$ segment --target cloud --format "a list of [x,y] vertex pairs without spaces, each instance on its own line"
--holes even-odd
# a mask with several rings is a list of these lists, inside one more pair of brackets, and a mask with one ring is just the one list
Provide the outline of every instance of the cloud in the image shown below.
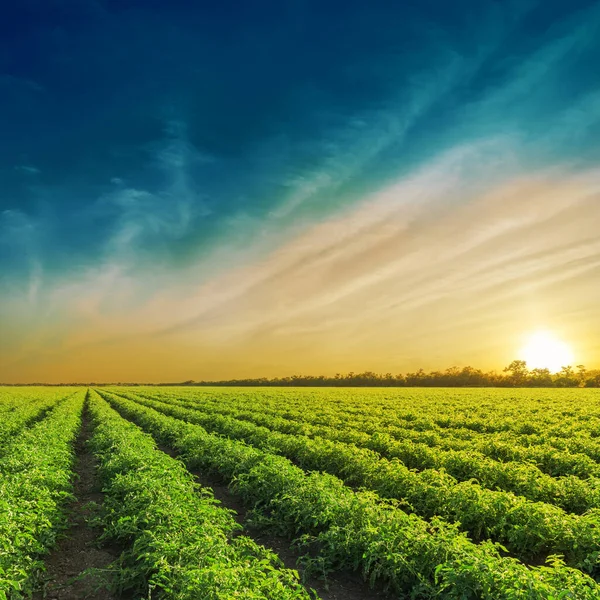
[[24,77],[19,77],[5,73],[0,75],[0,87],[3,87],[8,90],[30,92],[37,93],[41,93],[45,91],[45,88],[37,82],[31,79]]
[[[568,89],[578,90],[577,77],[589,78],[589,72],[579,64],[596,53],[597,23],[600,16],[600,4],[595,4],[572,13],[548,27],[538,38],[532,52],[525,53],[510,49],[498,61],[497,70],[504,75],[497,77],[495,85],[490,85],[478,101],[465,104],[460,111],[461,118],[473,128],[488,129],[491,121],[503,127],[509,126],[525,133],[533,130],[536,135],[556,125],[556,113],[572,114],[572,102],[580,102],[579,93],[570,95],[567,102],[561,102],[562,94]],[[590,98],[594,97],[598,89],[596,79],[589,79],[587,89],[592,88]],[[569,84],[564,82],[571,77]]]
[[26,267],[39,262],[42,242],[44,234],[40,223],[25,212],[17,209],[6,209],[0,212],[0,258],[6,258],[8,267]]
[[[224,377],[271,365],[269,374],[297,371],[328,371],[367,368],[398,370],[421,366],[434,368],[467,361],[486,368],[510,359],[522,332],[540,325],[558,328],[566,340],[579,331],[578,347],[586,349],[589,365],[600,358],[600,349],[595,347],[569,315],[592,314],[600,299],[592,274],[600,271],[600,245],[594,228],[600,217],[600,171],[569,173],[556,169],[514,178],[485,191],[465,180],[465,170],[479,155],[477,148],[464,148],[369,198],[352,210],[314,225],[262,259],[195,284],[193,268],[173,279],[141,280],[114,265],[56,289],[46,300],[68,312],[70,325],[60,324],[63,340],[54,351],[44,349],[44,360],[54,365],[60,356],[116,354],[122,356],[136,348],[152,361],[164,356],[164,371],[156,370],[156,378],[168,379],[168,373],[186,371],[194,378],[207,360]],[[15,357],[22,361],[33,353],[30,342]],[[461,197],[461,203],[448,203],[450,197]],[[49,328],[46,339],[56,340]],[[243,355],[253,358],[243,366]]]
[[179,238],[185,234],[189,226],[191,219],[192,203],[189,198],[181,197],[174,198],[168,193],[154,194],[146,191],[133,188],[125,188],[116,192],[103,197],[102,202],[108,210],[114,209],[117,214],[115,232],[108,242],[108,247],[112,253],[134,256],[140,245],[145,242],[149,243]]
[[163,182],[153,190],[127,186],[122,178],[112,177],[111,182],[116,188],[101,196],[95,204],[92,213],[99,216],[109,216],[113,221],[112,231],[105,241],[105,262],[122,264],[123,266],[138,267],[140,258],[145,262],[152,254],[159,263],[169,251],[169,245],[186,237],[192,230],[194,224],[211,213],[206,201],[207,197],[193,179],[192,175],[195,165],[212,160],[196,149],[187,139],[185,125],[180,122],[168,122],[165,131],[167,139],[150,147],[151,156],[150,163],[163,177]]
[[[438,103],[450,95],[476,72],[495,49],[495,45],[489,44],[478,55],[467,58],[458,54],[449,46],[442,45],[433,52],[428,64],[422,71],[412,74],[398,87],[398,91],[379,103],[379,107],[348,114],[332,115],[329,120],[344,123],[338,126],[326,128],[323,138],[313,143],[309,151],[312,155],[321,157],[318,168],[294,173],[284,180],[283,186],[289,190],[269,213],[268,217],[279,220],[296,213],[307,204],[314,206],[318,203],[325,203],[337,195],[343,185],[365,176],[365,170],[382,158],[387,161],[386,152],[395,147],[398,154],[409,151],[410,134],[415,127],[428,118]],[[388,65],[387,69],[392,80],[396,77],[393,65]],[[362,65],[365,70],[373,69],[373,65]]]
[[15,166],[15,170],[21,172],[31,175],[36,175],[41,173],[40,169],[30,165],[17,165],[19,166]]
[[[279,250],[260,267],[234,274],[242,297],[233,297],[232,302],[248,309],[254,305],[253,318],[242,318],[241,331],[277,319],[278,310],[264,310],[265,302],[281,308],[280,321],[285,323],[299,314],[334,306],[353,296],[367,295],[361,320],[368,305],[375,302],[373,311],[377,313],[383,308],[381,299],[393,297],[392,307],[407,309],[423,306],[455,291],[457,285],[473,267],[466,259],[478,255],[486,247],[491,249],[474,263],[479,270],[483,257],[493,261],[504,252],[509,252],[521,233],[560,214],[587,197],[589,190],[581,191],[564,184],[553,190],[547,185],[518,182],[512,187],[501,188],[497,195],[466,203],[453,209],[444,209],[447,193],[416,184],[413,198],[408,197],[407,187],[394,190],[402,200],[393,205],[389,201],[390,191],[381,199],[367,205],[380,219],[366,222],[361,210],[343,219],[323,224]],[[511,271],[505,269],[496,282],[488,280],[487,287],[510,280]],[[511,268],[524,269],[528,264],[520,248],[518,262]],[[543,242],[547,254],[555,242],[551,236]],[[469,286],[477,288],[486,277],[480,275],[475,282],[469,280]],[[584,251],[595,253],[599,248],[589,243]],[[523,247],[539,245],[540,237],[535,238]],[[198,328],[206,325],[202,316],[195,321]],[[570,253],[553,257],[560,264]],[[414,201],[420,195],[429,197],[427,202]],[[216,310],[227,312],[220,299]],[[200,290],[199,297],[211,297]],[[594,205],[587,207],[594,215]],[[541,267],[534,262],[533,271]],[[584,229],[575,229],[573,236]],[[246,289],[240,285],[247,280]]]

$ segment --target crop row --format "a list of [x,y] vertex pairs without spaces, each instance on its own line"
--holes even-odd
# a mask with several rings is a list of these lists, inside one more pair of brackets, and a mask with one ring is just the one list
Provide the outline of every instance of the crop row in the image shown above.
[[426,470],[419,473],[407,469],[400,461],[383,459],[372,451],[325,439],[276,433],[266,428],[220,415],[182,408],[173,404],[138,398],[137,402],[177,418],[201,425],[207,430],[245,441],[253,445],[282,455],[292,460],[304,469],[322,470],[337,476],[350,485],[375,490],[380,496],[406,501],[409,509],[426,518],[437,516],[456,523],[476,540],[490,539],[503,543],[520,560],[533,561],[545,555],[559,553],[564,555],[568,564],[594,574],[598,574],[598,559],[600,555],[600,513],[581,516],[567,514],[559,508],[543,503],[534,503],[508,492],[490,491],[472,482],[459,483],[448,474],[434,470]]
[[[532,501],[552,504],[572,513],[581,514],[593,508],[600,508],[600,478],[591,478],[585,481],[573,476],[554,478],[542,472],[533,464],[513,461],[505,462],[496,461],[473,449],[457,450],[445,450],[416,443],[410,440],[396,440],[386,433],[362,434],[350,431],[342,426],[338,428],[292,421],[260,411],[260,405],[253,411],[235,409],[235,404],[209,406],[188,401],[168,398],[170,404],[214,414],[221,414],[262,426],[274,431],[354,444],[377,452],[385,458],[398,458],[407,468],[420,470],[429,469],[443,469],[458,481],[476,480],[481,486],[492,490],[511,491]],[[166,401],[165,396],[153,396],[157,401]]]
[[[566,439],[554,436],[549,432],[542,433],[516,434],[510,431],[502,431],[495,433],[483,433],[463,428],[441,427],[425,414],[406,413],[403,419],[387,406],[386,410],[365,401],[362,407],[350,410],[339,403],[328,402],[327,394],[317,403],[311,404],[301,394],[299,402],[287,397],[281,398],[279,405],[266,401],[261,394],[244,398],[228,398],[227,403],[218,394],[214,397],[190,394],[186,388],[178,388],[176,393],[143,389],[142,394],[153,398],[186,399],[191,402],[203,405],[212,410],[231,405],[253,411],[260,407],[261,412],[275,416],[296,426],[327,427],[338,430],[346,436],[361,436],[383,433],[398,441],[410,441],[444,450],[460,450],[475,451],[486,457],[502,462],[524,462],[551,476],[573,475],[582,478],[600,475],[600,443],[596,440],[570,432]],[[522,415],[522,427],[532,427],[532,422]],[[437,412],[451,411],[452,407],[439,406]]]
[[296,539],[297,543],[312,551],[311,562],[325,572],[338,568],[360,569],[364,577],[372,582],[380,580],[399,593],[410,593],[411,597],[424,599],[499,600],[590,600],[599,598],[600,588],[591,578],[580,571],[567,567],[556,558],[546,566],[530,568],[513,558],[501,556],[499,547],[491,542],[473,543],[455,526],[436,518],[429,522],[401,510],[396,503],[385,502],[371,491],[354,492],[334,476],[318,473],[306,474],[287,459],[228,438],[207,433],[202,427],[173,418],[124,398],[101,392],[117,410],[181,453],[190,468],[199,468],[219,473],[253,509],[256,524]]
[[0,420],[0,456],[7,452],[12,440],[16,438],[17,434],[30,424],[41,418],[64,397],[64,392],[50,394],[46,393],[40,394],[34,398],[26,400],[21,400],[19,403],[12,405],[5,411]]
[[5,415],[14,410],[31,403],[38,403],[52,400],[57,401],[66,397],[76,392],[78,388],[72,387],[49,388],[31,387],[4,387],[0,386],[0,412]]
[[329,419],[329,408],[343,420],[358,418],[365,414],[377,419],[380,425],[393,424],[409,425],[416,430],[436,429],[440,431],[453,430],[461,435],[503,433],[519,436],[547,434],[553,439],[571,439],[574,435],[598,437],[600,426],[600,413],[594,400],[598,398],[598,390],[569,391],[548,393],[544,390],[487,390],[444,389],[380,391],[371,389],[339,390],[318,388],[297,390],[287,389],[254,390],[213,388],[180,388],[176,391],[203,402],[215,398],[245,402],[252,405],[259,396],[261,405],[267,407],[299,409],[308,404],[316,408],[326,406],[324,418]]
[[0,600],[30,597],[38,573],[43,567],[43,555],[53,546],[57,536],[65,525],[64,505],[73,490],[71,484],[73,456],[72,445],[80,425],[84,394],[80,391],[54,407],[44,419],[22,432],[7,450],[0,463]]
[[182,464],[156,448],[151,438],[134,425],[126,421],[94,393],[90,392],[89,401],[93,427],[91,447],[99,462],[99,472],[105,493],[103,508],[99,521],[104,528],[103,538],[118,542],[126,547],[118,562],[121,589],[133,591],[143,597],[159,597],[164,600],[216,600],[224,598],[308,600],[309,595],[299,583],[296,571],[280,569],[276,555],[243,536],[234,536],[239,527],[229,511],[219,507],[211,492],[198,486]]

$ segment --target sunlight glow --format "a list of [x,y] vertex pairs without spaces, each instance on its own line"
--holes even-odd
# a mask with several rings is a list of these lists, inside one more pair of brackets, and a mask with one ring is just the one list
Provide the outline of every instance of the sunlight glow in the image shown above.
[[526,344],[521,351],[521,358],[525,360],[529,369],[548,369],[553,373],[560,371],[563,366],[574,366],[574,356],[572,351],[568,344],[558,339],[548,331],[538,331],[530,336]]

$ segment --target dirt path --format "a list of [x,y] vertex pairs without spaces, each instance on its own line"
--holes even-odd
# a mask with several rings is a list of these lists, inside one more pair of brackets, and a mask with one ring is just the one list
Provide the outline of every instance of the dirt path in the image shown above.
[[[290,546],[290,542],[285,538],[266,534],[249,527],[246,521],[247,511],[240,497],[235,495],[230,492],[226,483],[217,477],[204,474],[194,470],[192,473],[202,487],[210,487],[213,491],[214,497],[220,501],[223,507],[233,510],[235,520],[245,528],[240,534],[249,536],[256,542],[272,550],[279,556],[286,568],[295,569],[302,575],[304,570],[296,563],[301,555]],[[305,581],[305,587],[315,589],[322,600],[398,600],[398,595],[387,594],[380,589],[372,590],[356,572],[337,572],[328,575],[326,582],[313,577]],[[160,449],[176,459],[177,453],[169,448],[161,445]]]
[[88,526],[87,521],[91,514],[89,502],[101,504],[103,497],[96,476],[95,459],[89,451],[86,443],[90,435],[89,415],[86,407],[83,414],[83,423],[75,447],[76,451],[74,491],[75,499],[69,509],[70,526],[64,537],[45,561],[47,571],[43,576],[43,588],[33,595],[33,600],[117,600],[117,596],[111,594],[106,588],[96,591],[100,578],[96,576],[73,581],[79,575],[88,568],[104,569],[117,557],[117,553],[105,548],[101,549],[97,548],[97,540],[102,531]]

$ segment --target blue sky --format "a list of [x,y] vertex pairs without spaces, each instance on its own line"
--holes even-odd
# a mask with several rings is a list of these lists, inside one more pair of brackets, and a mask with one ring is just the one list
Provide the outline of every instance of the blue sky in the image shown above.
[[[30,377],[55,371],[92,377],[93,368],[69,368],[78,347],[137,343],[144,334],[177,351],[220,356],[205,376],[290,372],[299,359],[325,346],[334,368],[355,368],[364,359],[359,351],[352,354],[330,315],[310,311],[314,297],[342,298],[365,292],[375,313],[384,306],[367,276],[372,270],[393,273],[403,252],[399,246],[383,259],[365,247],[335,269],[341,274],[336,289],[327,291],[332,272],[313,282],[311,295],[285,293],[290,282],[263,291],[255,309],[249,292],[217,281],[249,280],[252,290],[265,276],[264,266],[305,238],[333,223],[342,223],[351,241],[363,234],[370,214],[377,214],[385,193],[418,178],[421,192],[411,201],[396,197],[392,219],[404,222],[412,214],[408,227],[389,234],[396,242],[426,233],[418,249],[433,248],[428,231],[498,190],[532,177],[542,186],[580,188],[589,220],[599,217],[595,175],[600,157],[600,2],[356,2],[201,2],[28,0],[4,9],[0,30],[0,276],[8,376]],[[364,368],[409,367],[415,359],[428,363],[427,345],[413,356],[392,352],[383,325],[368,321],[355,336],[388,349]],[[238,300],[219,318],[193,308],[210,299],[213,287]],[[552,322],[570,332],[568,313],[596,316],[586,307],[566,302],[567,310],[539,308]],[[550,256],[554,249],[579,243],[557,227],[551,241],[529,251]],[[430,366],[459,360],[477,363],[477,345],[470,344],[463,354],[439,353]],[[297,312],[308,312],[301,330],[314,332],[297,348],[297,333],[284,334]],[[158,301],[162,308],[141,327],[123,325]],[[225,357],[248,352],[265,358],[247,367],[241,360],[224,370]],[[253,315],[287,306],[276,324],[248,318],[248,305]],[[493,213],[494,226],[518,215],[528,201],[525,197],[506,213]],[[285,275],[301,282],[302,253],[298,248]],[[393,318],[402,323],[411,319],[409,309],[400,300]],[[592,233],[582,259],[593,265],[597,256]],[[94,310],[76,308],[89,289],[94,291]],[[431,311],[431,348],[443,331]],[[186,341],[164,338],[195,323]],[[445,238],[450,249],[464,238],[459,228]],[[491,253],[500,261],[514,246],[500,244]],[[576,203],[568,192],[555,210]],[[98,336],[111,322],[119,335]],[[517,327],[528,327],[522,302]],[[470,337],[483,340],[485,331],[474,326]],[[351,302],[347,319],[362,321]],[[102,376],[118,374],[108,360]],[[283,349],[290,354],[289,362],[274,359]],[[600,351],[589,345],[587,356],[600,359]],[[351,242],[342,243],[340,253],[351,255]],[[159,299],[166,289],[172,290],[171,303]],[[456,293],[456,284],[449,281],[446,296]],[[243,327],[229,323],[256,323],[247,333]],[[465,233],[475,224],[466,214]],[[165,379],[180,372],[164,368]],[[540,207],[549,202],[536,192]],[[331,301],[342,311],[343,300]]]

